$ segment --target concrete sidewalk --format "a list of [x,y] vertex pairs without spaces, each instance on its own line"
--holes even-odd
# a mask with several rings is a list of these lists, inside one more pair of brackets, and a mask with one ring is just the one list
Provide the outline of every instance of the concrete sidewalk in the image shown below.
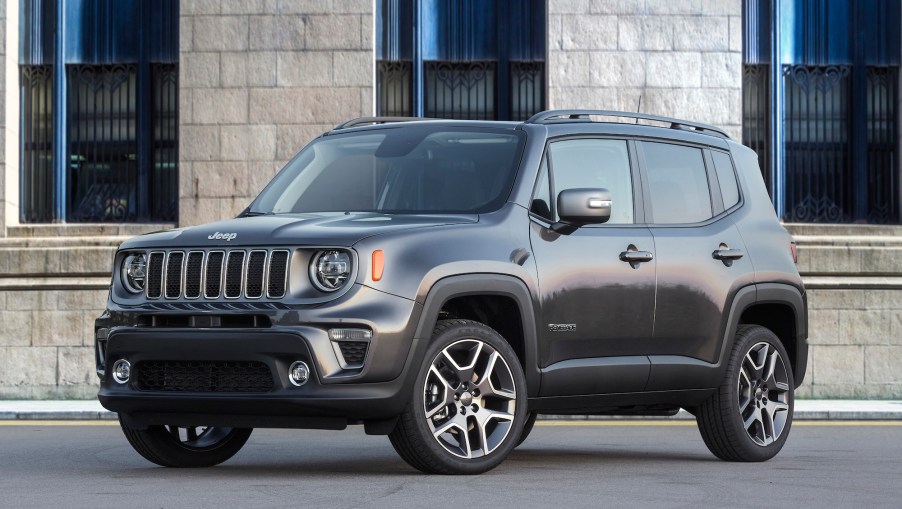
[[[795,407],[795,420],[902,420],[902,401],[894,400],[797,400]],[[0,420],[115,420],[117,415],[106,410],[95,400],[59,401],[0,400]],[[586,420],[611,419],[629,420],[634,419],[649,419],[645,417],[637,417],[565,416],[548,415],[539,417],[545,419]],[[678,415],[667,419],[694,419],[693,415],[681,410]],[[656,416],[651,419],[661,419]]]

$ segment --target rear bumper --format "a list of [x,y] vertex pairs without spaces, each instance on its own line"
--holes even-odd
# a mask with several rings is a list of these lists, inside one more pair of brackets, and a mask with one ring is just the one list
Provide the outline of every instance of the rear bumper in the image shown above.
[[[122,385],[113,380],[109,369],[103,376],[98,397],[103,407],[118,413],[134,427],[153,424],[238,426],[243,427],[287,427],[340,429],[349,424],[390,419],[399,415],[408,401],[411,367],[418,364],[411,360],[420,352],[421,342],[414,340],[406,355],[401,375],[389,381],[373,383],[338,383],[324,380],[308,342],[302,334],[287,330],[212,330],[196,331],[174,330],[145,331],[132,329],[110,333],[105,353],[107,367],[117,359],[126,358],[133,365],[133,372],[129,382]],[[142,361],[191,361],[255,361],[264,363],[272,373],[273,387],[272,391],[256,393],[140,391],[136,383]],[[297,360],[306,362],[312,371],[310,379],[301,387],[293,386],[288,379],[288,367]]]

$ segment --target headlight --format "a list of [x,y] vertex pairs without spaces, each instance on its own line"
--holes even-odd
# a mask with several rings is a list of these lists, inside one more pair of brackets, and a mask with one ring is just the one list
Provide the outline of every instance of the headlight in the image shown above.
[[146,256],[142,253],[135,253],[125,257],[122,267],[122,280],[126,289],[132,293],[140,293],[144,291],[146,275]]
[[325,292],[330,292],[338,290],[346,283],[350,276],[352,267],[352,263],[350,255],[343,251],[335,250],[319,251],[313,258],[310,267],[310,272],[311,280],[318,289]]

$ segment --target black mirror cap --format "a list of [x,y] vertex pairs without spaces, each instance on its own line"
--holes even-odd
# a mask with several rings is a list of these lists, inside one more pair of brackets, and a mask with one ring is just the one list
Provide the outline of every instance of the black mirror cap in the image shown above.
[[610,191],[603,188],[577,188],[562,191],[558,194],[557,201],[558,215],[561,221],[576,225],[599,224],[607,222],[610,218],[611,214],[612,200]]

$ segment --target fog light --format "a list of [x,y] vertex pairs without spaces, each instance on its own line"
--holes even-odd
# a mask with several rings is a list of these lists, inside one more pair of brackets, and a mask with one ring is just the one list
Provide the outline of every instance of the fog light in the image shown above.
[[290,366],[289,373],[289,379],[292,384],[296,386],[302,386],[307,382],[310,372],[306,363],[302,361],[296,361]]
[[120,384],[124,384],[128,382],[130,375],[130,364],[127,360],[123,359],[119,359],[114,363],[112,372],[112,376],[115,381]]

